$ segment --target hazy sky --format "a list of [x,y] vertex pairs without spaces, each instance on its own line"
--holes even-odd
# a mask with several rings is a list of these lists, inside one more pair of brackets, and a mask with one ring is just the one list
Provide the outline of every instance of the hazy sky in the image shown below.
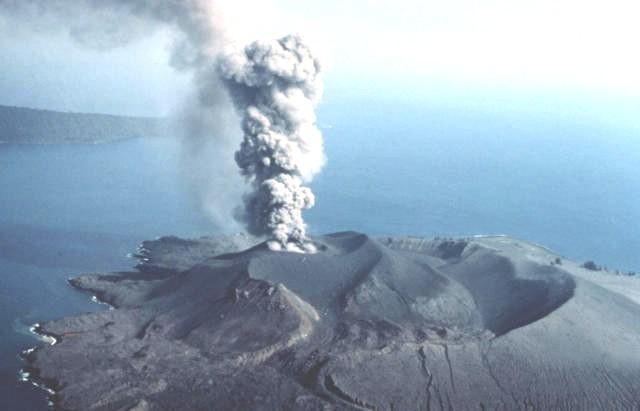
[[[620,0],[597,1],[557,0],[522,1],[518,0],[378,1],[364,0],[336,1],[273,0],[266,6],[272,15],[267,20],[260,11],[247,18],[247,33],[276,35],[291,31],[301,31],[319,46],[330,65],[326,81],[327,99],[368,97],[439,101],[448,104],[464,101],[468,104],[486,105],[498,109],[500,105],[537,107],[542,110],[605,111],[609,116],[633,121],[640,107],[640,55],[637,44],[640,34],[640,2]],[[0,24],[0,103],[62,110],[154,115],[170,113],[187,90],[188,76],[177,73],[166,64],[168,53],[167,36],[162,33],[122,48],[104,52],[81,49],[63,34],[29,35],[16,29],[21,22],[5,22]]]

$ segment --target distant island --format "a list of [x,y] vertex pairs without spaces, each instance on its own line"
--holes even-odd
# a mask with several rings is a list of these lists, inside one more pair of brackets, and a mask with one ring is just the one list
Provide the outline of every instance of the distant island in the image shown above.
[[119,116],[102,114],[60,112],[56,111],[6,106],[0,105],[0,143],[23,144],[60,144],[81,143],[88,144],[105,143],[120,140],[139,137],[158,137],[165,136],[169,127],[168,120],[164,118]]

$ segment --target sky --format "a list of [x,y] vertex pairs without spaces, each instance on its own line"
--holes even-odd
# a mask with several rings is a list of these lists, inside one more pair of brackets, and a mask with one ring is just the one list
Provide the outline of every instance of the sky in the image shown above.
[[[333,0],[315,1],[271,0],[261,3],[261,10],[247,15],[245,8],[234,21],[243,21],[245,37],[276,36],[291,31],[300,32],[311,40],[327,62],[325,103],[373,98],[424,103],[474,106],[489,110],[511,109],[516,110],[563,111],[577,115],[600,116],[637,126],[640,105],[640,55],[638,51],[640,2],[624,0],[595,1],[587,0],[539,1],[505,0],[393,1],[353,0],[348,2]],[[189,77],[168,66],[170,34],[161,31],[127,46],[106,51],[82,49],[63,33],[34,34],[16,28],[21,22],[0,22],[0,104],[65,110],[137,115],[169,115],[189,92]]]

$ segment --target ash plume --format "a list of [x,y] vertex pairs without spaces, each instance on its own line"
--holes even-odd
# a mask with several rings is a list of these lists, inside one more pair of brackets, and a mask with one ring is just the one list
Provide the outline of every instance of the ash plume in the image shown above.
[[16,30],[44,33],[56,31],[65,32],[80,45],[99,50],[122,46],[161,29],[169,28],[175,36],[169,62],[174,68],[192,72],[195,98],[184,105],[177,127],[183,137],[183,174],[192,191],[199,194],[202,209],[219,224],[230,219],[221,210],[229,211],[234,209],[235,198],[240,199],[237,169],[231,172],[234,155],[233,148],[241,138],[239,127],[231,127],[230,122],[240,116],[244,136],[239,150],[235,154],[235,161],[242,174],[249,182],[250,192],[244,195],[244,209],[235,215],[252,234],[271,237],[270,248],[300,251],[313,251],[313,247],[306,239],[302,211],[314,205],[314,197],[310,189],[304,186],[320,169],[324,162],[322,137],[315,123],[314,105],[321,94],[320,64],[299,36],[289,36],[273,41],[257,41],[238,51],[220,55],[232,40],[224,24],[232,26],[238,22],[225,22],[225,11],[234,2],[197,0],[0,0],[0,22],[18,22]]
[[163,31],[170,35],[169,64],[177,70],[192,74],[192,88],[186,101],[175,103],[178,111],[172,121],[171,131],[180,137],[180,174],[184,181],[185,190],[197,207],[219,227],[228,230],[238,229],[231,224],[232,211],[241,201],[242,192],[238,188],[243,184],[233,160],[233,154],[241,136],[233,106],[215,71],[215,60],[220,50],[230,42],[227,25],[233,23],[223,15],[231,2],[221,0],[0,0],[0,28],[9,35],[17,36],[30,34],[43,35],[62,33],[84,48],[101,51],[125,46],[144,37]]
[[218,70],[242,119],[243,140],[235,158],[242,173],[249,181],[253,190],[244,197],[245,208],[242,214],[250,232],[257,235],[267,235],[273,238],[269,243],[271,249],[284,249],[294,251],[313,251],[313,246],[306,238],[306,231],[301,211],[314,205],[314,194],[302,184],[309,181],[324,165],[323,143],[321,134],[315,123],[314,107],[321,94],[321,64],[298,35],[290,35],[274,41],[257,41],[238,51],[221,56]]
[[173,29],[177,37],[172,51],[171,62],[172,66],[182,69],[204,67],[224,40],[224,31],[222,25],[222,19],[215,1],[195,0],[0,0],[0,14],[18,23],[15,30],[26,30],[44,33],[59,31],[65,32],[79,44],[94,49],[108,49],[126,45],[161,28],[166,27]]

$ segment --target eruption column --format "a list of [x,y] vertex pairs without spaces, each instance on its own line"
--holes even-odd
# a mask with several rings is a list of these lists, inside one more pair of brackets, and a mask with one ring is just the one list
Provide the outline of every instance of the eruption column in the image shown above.
[[320,64],[299,36],[291,35],[272,41],[257,41],[240,50],[224,55],[219,61],[219,72],[242,119],[243,141],[235,156],[236,162],[253,189],[244,198],[245,207],[240,216],[252,234],[271,236],[269,243],[270,249],[309,252],[314,252],[314,245],[306,239],[306,227],[302,217],[302,210],[312,207],[315,200],[312,191],[302,184],[310,181],[322,167],[325,160],[321,133],[315,124],[314,106],[321,94]]

